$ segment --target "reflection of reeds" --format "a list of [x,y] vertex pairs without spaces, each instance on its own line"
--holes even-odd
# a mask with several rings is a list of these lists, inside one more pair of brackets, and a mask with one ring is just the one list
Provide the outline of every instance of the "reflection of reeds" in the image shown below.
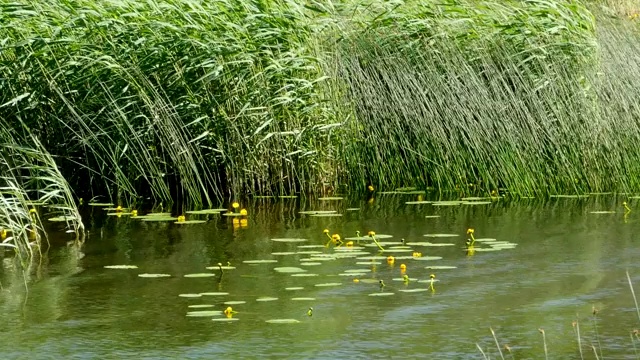
[[633,286],[630,276],[628,271],[626,271],[626,274],[628,282],[630,289],[634,302],[636,308],[637,314],[639,320],[640,322],[640,310]]
[[490,330],[493,337],[498,351],[501,358],[502,359],[504,360],[504,357],[499,343],[495,333],[493,329],[490,326]]
[[[598,311],[594,306],[592,309],[592,318],[594,330],[595,338],[598,345],[598,348],[600,352],[600,357],[603,357],[602,352],[602,347],[598,330],[597,323],[597,315]],[[596,350],[595,346],[592,345],[592,346],[595,352]],[[596,352],[596,356],[597,358],[597,354]]]
[[581,360],[582,359],[584,359],[582,349],[582,344],[579,325],[579,321],[577,318],[572,324],[575,332],[576,332],[577,341],[578,345],[578,348]]

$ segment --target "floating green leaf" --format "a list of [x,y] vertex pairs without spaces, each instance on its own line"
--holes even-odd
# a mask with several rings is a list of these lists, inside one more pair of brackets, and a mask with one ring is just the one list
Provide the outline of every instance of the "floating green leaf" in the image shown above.
[[292,243],[303,242],[308,241],[308,239],[300,238],[273,238],[275,239],[271,239],[271,241],[278,242],[285,242]]
[[201,294],[197,293],[186,293],[185,294],[181,294],[177,295],[180,297],[189,298],[197,298],[202,296]]
[[156,278],[171,277],[171,275],[170,274],[152,273],[141,273],[143,274],[138,274],[139,277],[148,278]]
[[107,207],[114,206],[114,204],[112,203],[88,203],[89,206],[102,207]]
[[227,292],[202,292],[204,293],[200,293],[200,295],[205,296],[225,296],[230,294]]
[[187,278],[199,278],[210,277],[214,277],[217,275],[213,273],[193,273],[191,274],[185,274],[184,277]]
[[267,320],[264,322],[275,324],[289,324],[300,323],[300,321],[295,319],[269,319],[271,320]]
[[227,305],[237,305],[244,304],[247,302],[245,301],[238,300],[234,301],[225,301],[224,304]]
[[193,311],[187,312],[186,316],[191,317],[206,317],[219,316],[223,315],[223,311],[211,310],[203,310],[199,311]]
[[276,263],[279,261],[274,259],[273,260],[269,259],[264,259],[262,260],[244,260],[243,263],[248,264],[263,264],[272,263]]
[[274,297],[260,297],[256,299],[256,301],[261,302],[266,302],[275,301],[279,299],[275,297]]
[[273,269],[276,270],[274,271],[281,273],[295,273],[306,272],[307,270],[301,268],[295,267],[277,267]]
[[103,267],[107,269],[136,269],[139,267],[135,265],[107,265]]

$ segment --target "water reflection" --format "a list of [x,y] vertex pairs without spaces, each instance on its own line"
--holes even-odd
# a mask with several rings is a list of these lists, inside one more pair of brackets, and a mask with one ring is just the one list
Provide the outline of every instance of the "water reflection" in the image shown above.
[[[301,357],[379,357],[397,354],[437,358],[478,358],[477,342],[495,358],[498,354],[488,326],[493,327],[501,343],[510,345],[517,357],[541,358],[544,354],[539,328],[545,328],[551,358],[575,357],[578,351],[572,321],[580,319],[585,345],[596,340],[591,308],[598,307],[597,328],[605,357],[634,353],[628,333],[639,325],[624,273],[628,268],[636,283],[640,283],[639,249],[634,235],[639,229],[640,212],[624,216],[621,197],[601,196],[579,199],[500,201],[485,205],[433,206],[429,204],[405,204],[422,198],[417,195],[376,195],[374,202],[358,199],[323,201],[308,199],[263,199],[247,202],[248,222],[217,215],[199,215],[207,224],[177,226],[171,223],[145,223],[129,218],[108,217],[93,208],[94,216],[86,221],[90,234],[84,243],[69,243],[64,233],[51,237],[52,247],[23,274],[5,257],[1,273],[3,323],[0,350],[10,358],[84,357],[117,358],[134,355],[151,358],[211,357],[244,358],[259,354],[287,357],[294,353]],[[325,228],[345,238],[370,231],[395,236],[388,241],[424,242],[426,233],[455,233],[461,236],[442,241],[457,243],[448,247],[415,247],[424,256],[440,256],[442,260],[426,261],[406,259],[361,266],[354,258],[314,259],[311,250],[333,254],[335,250],[303,248],[299,245],[326,244]],[[513,249],[464,255],[467,228],[474,228],[476,238],[494,238],[519,244]],[[217,323],[208,318],[185,317],[190,305],[213,305],[212,310],[224,310],[228,300],[247,301],[234,306],[236,323]],[[184,278],[185,274],[205,272],[219,262],[236,266],[221,278]],[[399,292],[403,289],[428,288],[428,282],[392,280],[402,278],[401,263],[410,278],[427,281],[431,272],[437,275],[436,292]],[[318,276],[299,277],[273,271],[274,267],[299,267]],[[341,217],[314,217],[298,213],[303,210],[336,210]],[[229,296],[178,297],[181,293],[229,292]],[[354,269],[369,269],[356,283],[352,277],[338,275]],[[379,278],[385,281],[384,291],[395,293],[387,297],[366,296],[379,291]],[[104,269],[104,265],[136,264],[139,270]],[[300,324],[267,324],[266,319],[293,318]],[[171,273],[171,278],[139,278],[138,273]],[[306,238],[304,243],[273,242],[271,238]],[[276,264],[244,264],[243,260],[276,259]],[[425,270],[428,265],[455,266],[445,270]],[[310,258],[321,265],[303,266],[301,260]],[[363,248],[373,256],[377,253],[375,246]],[[270,296],[279,300],[264,302],[255,300]],[[611,211],[615,214],[590,214],[590,211]],[[314,286],[337,281],[341,286]],[[286,291],[286,287],[303,287],[302,291]],[[296,297],[308,297],[316,300],[290,300]],[[307,315],[308,307],[313,307],[313,317]]]

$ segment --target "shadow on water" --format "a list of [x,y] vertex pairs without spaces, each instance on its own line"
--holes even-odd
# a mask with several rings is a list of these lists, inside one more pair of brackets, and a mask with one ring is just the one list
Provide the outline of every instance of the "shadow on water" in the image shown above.
[[[90,234],[83,244],[72,242],[63,232],[50,234],[51,248],[23,274],[5,257],[0,278],[3,286],[0,301],[3,318],[0,351],[9,358],[118,358],[135,355],[144,358],[201,358],[222,355],[227,358],[251,358],[255,356],[317,358],[374,358],[398,355],[443,358],[479,358],[476,342],[495,359],[498,355],[489,327],[493,327],[501,344],[508,344],[517,358],[541,358],[544,353],[538,328],[545,328],[550,357],[577,357],[578,346],[572,323],[579,316],[585,352],[594,344],[609,358],[634,354],[628,331],[639,326],[625,274],[628,268],[635,283],[640,283],[639,247],[635,235],[640,228],[640,210],[625,214],[621,206],[623,198],[610,195],[576,199],[497,201],[481,205],[435,206],[431,204],[405,204],[428,197],[416,195],[376,195],[373,200],[253,199],[242,204],[250,211],[246,221],[217,214],[189,216],[209,221],[199,225],[177,225],[170,222],[145,222],[129,217],[106,216],[100,209],[89,209],[86,223]],[[372,231],[394,237],[380,240],[388,251],[378,261],[369,259],[378,249],[364,240],[353,257],[343,256],[350,250],[326,248],[325,228],[345,238]],[[517,247],[465,255],[466,228],[475,228],[475,237],[515,243]],[[222,315],[186,316],[189,311],[223,310],[230,305],[237,312],[232,323]],[[298,213],[303,210],[334,210],[343,216],[317,217]],[[428,287],[429,274],[436,274],[435,291],[407,292],[401,291]],[[450,246],[411,245],[407,251],[400,247],[402,238],[408,243],[454,243]],[[412,259],[412,251],[443,258],[438,260]],[[391,296],[367,296],[380,292],[379,279],[383,279]],[[299,324],[269,324],[270,319],[298,319]],[[400,264],[405,264],[411,281],[403,284]],[[217,263],[233,266],[220,278]],[[136,265],[137,269],[106,269],[110,265]],[[597,307],[597,337],[593,326],[592,307]],[[247,264],[246,260],[277,260],[273,263]],[[142,273],[171,275],[159,278],[142,278]],[[185,277],[185,275],[212,272],[213,277]],[[455,234],[450,237],[425,237],[424,234]],[[455,266],[451,269],[425,269],[429,266]],[[385,259],[390,253],[397,258],[391,265]],[[302,242],[289,242],[285,239],[308,239]],[[628,199],[632,209],[640,203]],[[313,307],[313,316],[307,316],[308,307]],[[490,247],[478,242],[478,249]]]

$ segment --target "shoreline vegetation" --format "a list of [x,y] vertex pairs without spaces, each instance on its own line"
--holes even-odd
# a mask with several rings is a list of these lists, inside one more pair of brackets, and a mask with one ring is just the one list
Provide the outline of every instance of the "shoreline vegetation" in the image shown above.
[[488,194],[502,187],[515,196],[639,191],[640,175],[639,83],[635,81],[640,73],[640,9],[635,1],[493,1],[446,0],[434,5],[415,1],[312,1],[301,4],[289,1],[239,0],[204,2],[189,0],[150,1],[20,0],[0,3],[0,135],[2,143],[2,209],[0,227],[11,235],[2,244],[24,254],[32,251],[29,242],[39,242],[42,225],[33,205],[42,205],[68,224],[69,231],[81,235],[84,229],[77,205],[80,199],[102,198],[122,206],[143,199],[164,204],[181,202],[192,208],[211,207],[224,199],[249,195],[278,195],[365,192],[369,185],[383,190],[406,186],[456,189],[465,194]]

